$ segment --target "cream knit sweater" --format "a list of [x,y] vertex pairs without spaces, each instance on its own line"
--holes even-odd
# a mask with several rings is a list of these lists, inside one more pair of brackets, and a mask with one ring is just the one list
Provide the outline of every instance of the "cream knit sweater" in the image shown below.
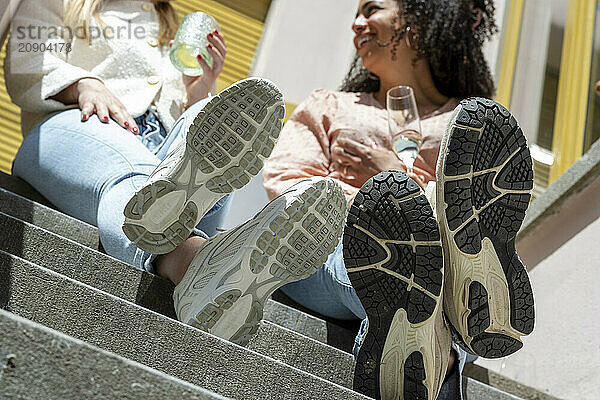
[[[63,0],[23,0],[13,20],[4,68],[7,90],[14,103],[21,107],[21,123],[24,136],[48,114],[78,106],[74,105],[67,106],[49,98],[78,80],[87,77],[98,78],[121,101],[133,117],[143,114],[152,103],[156,106],[161,122],[169,130],[182,112],[186,95],[181,73],[171,65],[168,55],[168,49],[157,45],[159,26],[157,13],[150,2],[139,0],[108,0],[100,14],[101,22],[93,18],[90,29],[90,40],[84,39],[80,31],[75,30],[71,38],[63,23]],[[71,43],[71,51],[67,52],[65,43]],[[57,37],[61,30],[65,37]]]

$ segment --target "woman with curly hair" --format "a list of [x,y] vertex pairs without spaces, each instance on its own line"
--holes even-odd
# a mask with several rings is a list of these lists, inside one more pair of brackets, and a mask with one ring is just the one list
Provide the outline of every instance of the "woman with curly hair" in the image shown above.
[[[495,87],[482,51],[483,43],[496,32],[492,0],[361,0],[352,28],[357,53],[340,91],[315,90],[295,111],[281,133],[279,140],[264,169],[264,186],[271,199],[297,181],[314,176],[330,177],[340,182],[350,207],[342,241],[321,269],[307,279],[284,286],[281,291],[303,306],[328,317],[347,320],[364,319],[354,348],[357,359],[353,388],[375,398],[396,399],[461,398],[461,372],[468,352],[483,357],[504,357],[523,346],[520,338],[533,330],[533,297],[527,275],[514,250],[514,238],[524,216],[532,186],[531,160],[522,132],[506,109],[490,100],[472,97],[492,97]],[[424,138],[413,171],[406,176],[406,167],[392,150],[385,107],[387,90],[398,85],[413,87]]]

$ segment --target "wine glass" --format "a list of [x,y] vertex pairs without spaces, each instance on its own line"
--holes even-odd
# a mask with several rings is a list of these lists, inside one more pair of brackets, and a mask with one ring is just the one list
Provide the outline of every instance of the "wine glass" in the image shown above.
[[397,156],[406,166],[407,172],[412,173],[413,169],[413,165],[421,146],[422,138],[420,120],[412,88],[408,86],[396,86],[387,91],[387,101],[388,121],[389,129],[392,140],[392,147]]

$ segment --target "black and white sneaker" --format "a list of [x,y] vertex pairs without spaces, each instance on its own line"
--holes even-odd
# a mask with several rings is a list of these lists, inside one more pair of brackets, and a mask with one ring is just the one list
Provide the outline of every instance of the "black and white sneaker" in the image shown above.
[[125,219],[123,229],[126,236],[140,248],[154,254],[163,254],[171,251],[188,238],[191,232],[201,219],[222,197],[244,186],[261,170],[264,160],[269,157],[282,126],[285,110],[282,94],[274,84],[264,79],[250,78],[236,83],[214,96],[198,114],[189,128],[186,138],[161,162],[149,178],[145,186],[130,199],[124,210]]
[[382,172],[368,180],[359,191],[350,209],[343,237],[344,260],[350,280],[367,313],[368,319],[368,331],[359,351],[354,376],[353,389],[376,399],[423,399],[432,400],[436,399],[444,379],[450,356],[451,336],[442,314],[442,288],[444,271],[439,230],[432,208],[417,183],[401,172]]
[[265,301],[278,288],[285,284],[306,278],[320,268],[339,242],[347,209],[347,204],[342,189],[334,180],[313,178],[300,182],[272,201],[252,219],[233,229],[207,240],[198,251],[183,279],[177,286],[174,293],[175,310],[180,321],[241,345],[245,345],[257,331],[259,322],[262,318]]
[[458,342],[469,352],[488,358],[506,357],[522,347],[521,337],[530,334],[534,327],[534,299],[527,273],[515,251],[515,238],[524,218],[533,184],[532,162],[525,138],[514,117],[500,104],[481,98],[471,98],[462,101],[455,111],[442,141],[436,174],[436,209],[442,235],[446,273],[444,287],[444,312],[458,336]]

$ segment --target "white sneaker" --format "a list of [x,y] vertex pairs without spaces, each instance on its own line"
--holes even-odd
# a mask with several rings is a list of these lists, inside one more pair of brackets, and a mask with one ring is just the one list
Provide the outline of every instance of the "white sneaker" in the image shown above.
[[124,210],[125,219],[123,229],[126,236],[140,248],[154,254],[168,253],[188,238],[191,232],[201,219],[222,197],[244,186],[261,170],[264,160],[270,155],[282,126],[285,109],[281,92],[272,82],[257,78],[250,78],[235,83],[212,98],[199,113],[190,127],[186,138],[162,161],[149,178],[145,186],[130,199]]
[[264,303],[273,291],[285,284],[306,278],[320,268],[339,242],[347,209],[346,200],[340,186],[331,179],[314,178],[300,182],[272,201],[251,220],[225,233],[220,234],[206,241],[198,251],[183,279],[177,286],[174,293],[174,304],[179,320],[220,337],[244,346],[258,330],[258,322],[262,319]]
[[534,327],[534,302],[532,290],[526,271],[515,251],[515,237],[524,218],[533,184],[532,162],[525,138],[514,117],[501,105],[483,98],[472,98],[461,101],[456,110],[442,139],[436,174],[436,207],[442,239],[446,272],[444,286],[444,312],[458,336],[457,341],[469,352],[487,358],[494,358],[508,356],[522,347],[521,337],[530,334]]

